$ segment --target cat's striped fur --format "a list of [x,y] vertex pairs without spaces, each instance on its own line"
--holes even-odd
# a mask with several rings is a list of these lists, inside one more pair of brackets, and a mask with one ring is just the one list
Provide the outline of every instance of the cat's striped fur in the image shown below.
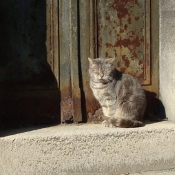
[[138,127],[143,126],[142,120],[145,110],[146,104],[145,93],[141,86],[136,79],[132,75],[122,73],[116,70],[113,64],[115,59],[100,58],[94,59],[89,58],[89,64],[90,86],[96,99],[98,100],[102,107],[103,112],[105,117],[103,123],[106,126],[114,126],[127,128],[130,127]]

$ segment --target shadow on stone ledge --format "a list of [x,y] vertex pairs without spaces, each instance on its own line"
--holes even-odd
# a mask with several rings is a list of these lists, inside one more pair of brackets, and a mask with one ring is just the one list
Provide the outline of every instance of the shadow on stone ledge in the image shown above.
[[157,97],[156,93],[147,91],[145,91],[146,95],[147,103],[147,105],[144,117],[145,120],[149,120],[151,122],[159,122],[157,121],[165,120],[166,118],[166,114],[164,106],[160,99],[157,98],[156,95]]

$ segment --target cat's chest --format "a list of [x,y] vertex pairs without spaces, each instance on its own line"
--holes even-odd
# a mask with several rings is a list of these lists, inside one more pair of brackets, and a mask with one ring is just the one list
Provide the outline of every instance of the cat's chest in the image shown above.
[[114,92],[110,89],[94,89],[94,91],[93,91],[96,98],[101,102],[103,102],[107,100],[115,100],[116,99],[116,95],[115,92]]

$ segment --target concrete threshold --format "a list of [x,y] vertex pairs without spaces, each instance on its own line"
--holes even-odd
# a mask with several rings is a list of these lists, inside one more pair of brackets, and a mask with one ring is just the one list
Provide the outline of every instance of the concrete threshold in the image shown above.
[[124,173],[137,173],[147,171],[167,170],[170,169],[175,168],[175,124],[165,121],[164,122],[152,123],[140,128],[131,128],[127,129],[121,128],[107,128],[100,124],[65,125],[61,125],[49,127],[37,127],[12,130],[4,132],[1,132],[0,145],[0,175],[73,175],[77,174],[90,175],[92,174],[97,175],[118,175]]
[[125,174],[120,174],[123,175],[175,175],[175,170],[173,169],[169,169],[171,170],[156,171],[152,171],[139,173],[135,173],[129,174],[131,173]]

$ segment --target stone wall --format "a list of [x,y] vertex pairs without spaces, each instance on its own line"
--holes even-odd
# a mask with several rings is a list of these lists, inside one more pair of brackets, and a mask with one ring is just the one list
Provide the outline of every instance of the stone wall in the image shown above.
[[175,1],[173,0],[161,0],[159,1],[160,9],[160,38],[160,58],[159,62],[160,80],[160,99],[161,99],[166,111],[166,115],[168,119],[175,122],[175,73],[174,75],[175,67]]

